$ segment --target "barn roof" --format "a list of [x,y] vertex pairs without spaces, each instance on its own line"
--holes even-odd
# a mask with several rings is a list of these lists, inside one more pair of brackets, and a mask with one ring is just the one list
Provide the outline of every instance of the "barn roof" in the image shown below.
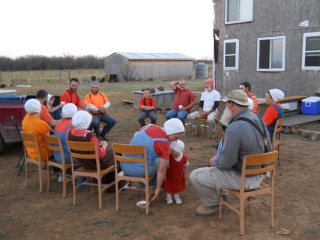
[[185,55],[178,53],[141,53],[123,52],[116,52],[111,55],[115,54],[119,54],[129,59],[130,60],[193,60],[191,61],[195,60],[195,59]]

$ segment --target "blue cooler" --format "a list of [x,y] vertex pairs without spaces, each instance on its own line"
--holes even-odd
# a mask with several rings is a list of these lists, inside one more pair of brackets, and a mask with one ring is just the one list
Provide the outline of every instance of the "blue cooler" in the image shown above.
[[320,97],[312,96],[307,98],[306,98],[302,100],[302,107],[301,112],[302,110],[302,114],[315,115],[320,113]]

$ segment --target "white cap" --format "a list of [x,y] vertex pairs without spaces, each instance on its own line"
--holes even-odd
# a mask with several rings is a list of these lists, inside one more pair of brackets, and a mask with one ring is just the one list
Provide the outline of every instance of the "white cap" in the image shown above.
[[181,133],[185,131],[184,125],[183,124],[181,120],[177,118],[172,118],[170,119],[164,123],[164,128],[167,136],[168,135],[173,135],[171,134]]
[[281,90],[277,89],[270,89],[269,91],[272,98],[275,102],[277,102],[282,99],[284,98],[284,94]]
[[76,127],[78,129],[84,130],[88,128],[92,120],[92,115],[90,114],[86,111],[80,110],[75,113],[72,118],[72,125]]
[[62,108],[63,119],[64,118],[72,118],[73,116],[77,111],[78,110],[75,104],[71,103],[69,103],[65,105]]
[[50,100],[53,96],[54,95],[48,94],[47,97],[47,101],[51,101]]
[[177,152],[182,153],[184,149],[184,143],[180,140],[175,141],[171,142],[170,148],[176,151]]
[[36,99],[30,99],[25,103],[24,107],[27,113],[31,114],[34,113],[40,113],[41,111],[41,106],[40,102]]

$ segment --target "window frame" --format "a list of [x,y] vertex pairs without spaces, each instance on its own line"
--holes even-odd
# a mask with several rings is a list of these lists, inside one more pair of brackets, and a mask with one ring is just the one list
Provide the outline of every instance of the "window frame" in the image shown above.
[[[229,40],[224,40],[224,44],[223,59],[223,69],[226,70],[238,70],[239,68],[239,39],[227,39]],[[228,44],[229,43],[236,43],[236,47],[235,52],[234,54],[230,54],[226,55],[226,44]],[[226,56],[235,56],[235,66],[231,67],[227,67],[226,64]]]
[[[306,41],[308,37],[311,37],[320,36],[320,32],[311,32],[309,33],[305,33],[303,34],[303,38],[302,55],[302,69],[305,70],[320,70],[320,66],[305,66],[305,62],[306,48]],[[317,49],[316,52],[319,52],[320,55],[320,46],[318,51]]]
[[[285,62],[286,44],[286,36],[277,36],[273,37],[266,37],[258,38],[257,41],[257,66],[256,71],[263,72],[280,72],[285,71]],[[268,69],[262,68],[261,69],[259,68],[260,56],[260,41],[263,40],[269,40],[270,42],[275,39],[283,39],[282,46],[282,63],[283,63],[281,68],[271,68],[272,60],[271,62],[272,56],[272,45],[270,45],[269,54],[269,67]]]
[[[253,1],[255,0],[237,0],[238,2],[238,20],[232,21],[228,21],[229,16],[228,11],[229,5],[229,1],[232,1],[230,0],[225,0],[225,23],[226,25],[230,24],[243,23],[248,22],[252,22],[253,20]],[[251,17],[250,15],[247,19],[245,18],[241,19],[241,2],[243,2],[244,1],[252,1],[247,3],[251,5],[251,6],[247,7],[246,10],[250,9],[248,8],[250,7],[251,9]]]

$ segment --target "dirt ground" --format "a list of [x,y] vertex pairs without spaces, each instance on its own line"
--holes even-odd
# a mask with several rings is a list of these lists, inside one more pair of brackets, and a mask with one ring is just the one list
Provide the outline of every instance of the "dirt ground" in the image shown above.
[[[303,139],[296,135],[282,133],[280,158],[283,164],[276,169],[275,206],[275,228],[270,227],[270,215],[264,206],[253,206],[251,214],[245,217],[245,237],[239,237],[239,220],[235,213],[228,211],[223,214],[223,218],[219,220],[218,215],[210,217],[200,217],[195,215],[195,208],[201,204],[189,181],[186,190],[181,195],[183,205],[167,205],[165,201],[165,194],[161,193],[160,202],[152,202],[149,216],[145,215],[145,210],[136,207],[136,202],[144,197],[136,193],[130,201],[126,192],[122,192],[119,212],[115,212],[115,193],[103,193],[103,209],[99,211],[97,194],[92,195],[85,189],[77,191],[76,206],[73,205],[72,190],[72,185],[68,185],[68,196],[64,199],[62,195],[62,185],[55,178],[51,179],[50,192],[39,193],[37,170],[30,171],[28,188],[25,187],[25,171],[18,178],[16,165],[22,149],[21,143],[9,144],[4,153],[0,157],[1,182],[0,187],[0,239],[152,239],[156,240],[179,239],[199,240],[204,239],[320,239],[320,204],[319,178],[320,166],[319,162],[320,148],[320,141],[312,141]],[[139,130],[139,125],[137,121],[138,110],[119,102],[112,105],[110,112],[117,120],[117,124],[111,132],[109,144],[116,143],[128,143],[135,132]],[[187,132],[182,138],[186,146],[185,152],[189,159],[190,165],[189,172],[196,168],[207,164],[208,159],[215,154],[215,150],[210,145],[214,140],[208,138],[202,133],[195,137],[191,130],[187,128]],[[162,125],[164,121],[164,114],[158,113],[158,124]],[[283,230],[288,230],[289,234],[285,235]]]

